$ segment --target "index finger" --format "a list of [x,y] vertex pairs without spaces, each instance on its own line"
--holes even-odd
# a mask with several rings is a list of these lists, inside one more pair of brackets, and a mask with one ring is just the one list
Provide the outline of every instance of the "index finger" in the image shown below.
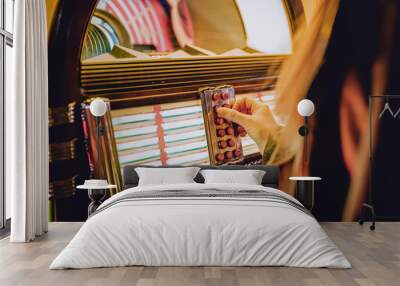
[[255,112],[260,102],[259,100],[253,97],[247,96],[243,97],[241,97],[235,101],[232,108],[240,112],[248,114],[251,114]]

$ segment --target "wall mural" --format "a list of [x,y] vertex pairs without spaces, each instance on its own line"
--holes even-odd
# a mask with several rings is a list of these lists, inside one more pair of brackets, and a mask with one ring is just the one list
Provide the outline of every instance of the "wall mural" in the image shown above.
[[[315,95],[321,90],[319,86],[311,83],[321,64],[336,15],[341,13],[336,4],[327,5],[316,12],[301,1],[251,0],[118,0],[62,1],[48,0],[49,29],[50,107],[50,135],[51,215],[53,220],[82,220],[86,216],[87,194],[77,192],[74,187],[87,177],[104,177],[121,187],[121,167],[132,164],[149,165],[187,165],[216,163],[215,156],[223,156],[220,162],[240,164],[277,164],[281,166],[281,189],[292,194],[294,185],[287,179],[291,175],[319,175],[331,183],[328,170],[341,166],[345,180],[340,179],[340,184],[320,183],[315,212],[317,217],[328,220],[355,219],[366,192],[367,186],[358,187],[355,201],[350,199],[347,191],[354,182],[349,176],[356,160],[348,156],[348,147],[344,146],[335,165],[319,161],[317,157],[321,149],[321,129],[324,125],[325,100]],[[236,99],[235,112],[248,115],[252,120],[242,119],[228,110],[214,115],[211,124],[204,114],[206,103],[200,97],[199,89],[224,85],[232,86]],[[315,102],[316,113],[311,122],[311,145],[306,159],[303,150],[303,138],[296,133],[303,120],[295,109],[298,101],[307,96]],[[88,109],[91,100],[97,97],[105,98],[109,106],[109,112],[101,119],[105,134],[98,143],[95,131],[95,121]],[[211,143],[207,128],[220,120],[223,140],[215,141],[229,149],[222,155],[216,154]],[[240,154],[228,146],[229,126],[234,127],[235,136],[240,139]],[[310,63],[296,55],[297,49],[316,57],[316,63]],[[340,112],[344,117],[353,114],[353,105],[340,105]],[[301,31],[308,46],[298,44],[296,37]],[[330,122],[344,139],[338,122]],[[306,26],[315,31],[307,33],[299,30]],[[355,143],[349,141],[334,141],[351,145]],[[218,91],[217,99],[225,93]],[[292,85],[289,80],[298,82]]]

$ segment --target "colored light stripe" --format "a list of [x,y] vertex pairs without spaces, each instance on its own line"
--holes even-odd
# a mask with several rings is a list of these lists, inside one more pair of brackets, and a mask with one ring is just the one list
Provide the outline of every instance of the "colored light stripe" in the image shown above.
[[111,1],[107,2],[106,10],[118,18],[121,22],[125,23],[128,29],[128,35],[129,33],[131,43],[137,42],[139,40],[135,37],[135,33],[132,32],[132,28],[128,21],[124,16],[124,11],[121,11],[120,8],[119,4],[112,2],[114,1]]
[[195,131],[182,133],[171,135],[166,135],[164,138],[166,143],[171,143],[180,141],[199,137],[201,138],[205,138],[205,130],[203,129],[199,130],[197,130]]
[[151,41],[149,35],[145,33],[143,33],[143,27],[146,27],[146,25],[143,20],[141,16],[142,11],[141,10],[141,9],[137,7],[136,3],[138,2],[136,1],[126,1],[128,6],[129,6],[129,11],[132,17],[132,19],[136,19],[137,23],[138,23],[137,27],[139,28],[138,32],[139,32],[142,38],[143,39],[141,43],[146,44],[151,44]]
[[[147,0],[144,2],[140,2],[142,3],[142,6],[145,2],[146,8],[145,12],[149,22],[151,23],[150,28],[151,26],[151,33],[155,43],[156,43],[157,50],[162,50],[161,46],[162,40],[162,36],[160,32],[157,27],[157,18],[155,19],[152,12],[154,12],[151,3]],[[164,17],[167,15],[157,15],[160,17]]]
[[164,16],[165,17],[161,17],[166,14],[165,13],[163,9],[156,0],[151,1],[147,0],[149,6],[153,8],[149,9],[151,15],[157,29],[157,33],[160,37],[160,46],[158,50],[159,51],[169,51],[173,49],[172,43],[171,40],[171,36],[164,27],[168,27],[169,26],[168,19]]
[[136,123],[145,121],[149,121],[154,120],[155,116],[155,114],[153,113],[143,113],[141,114],[129,115],[125,116],[115,117],[112,119],[113,125],[127,124],[132,123]]
[[173,147],[169,147],[165,148],[166,153],[170,155],[170,154],[179,153],[183,152],[190,151],[207,148],[207,142],[205,141],[201,141],[203,142],[195,142],[188,144],[175,146]]
[[132,14],[128,8],[125,1],[123,0],[114,0],[120,4],[120,6],[119,7],[124,9],[123,13],[128,16],[126,17],[124,21],[126,25],[128,25],[132,33],[134,33],[137,40],[138,41],[134,43],[144,43],[144,40],[141,33],[140,28],[140,23],[137,17],[137,15]]
[[116,138],[123,138],[133,136],[143,135],[147,134],[154,133],[157,131],[157,127],[153,125],[154,126],[149,126],[132,129],[122,130],[114,132]]
[[[161,161],[157,160],[154,160],[150,161],[137,161],[134,163],[139,164],[143,164],[151,166],[159,166],[161,165]],[[122,167],[124,167],[124,166],[132,164],[132,162],[127,162],[129,163],[120,164],[121,168],[121,173],[123,172]]]
[[161,111],[161,115],[164,117],[169,117],[181,115],[192,114],[198,113],[202,112],[201,106],[192,106],[190,107],[180,108]]
[[152,150],[146,151],[123,156],[119,156],[119,161],[122,163],[133,162],[137,161],[150,159],[155,158],[158,160],[159,160],[160,152],[160,150],[156,149]]
[[161,107],[160,105],[156,105],[153,107],[156,115],[155,118],[155,120],[157,128],[157,134],[159,142],[160,155],[160,159],[163,165],[165,165],[167,161],[167,154],[165,150],[164,134],[164,130],[162,122],[163,122],[160,112],[161,111]]
[[192,154],[185,156],[178,157],[172,158],[167,161],[167,164],[172,165],[176,165],[193,162],[194,161],[205,160],[207,159],[208,161],[208,152],[200,152],[198,153]]
[[145,33],[147,38],[147,42],[148,44],[152,44],[157,45],[157,40],[154,39],[154,30],[151,22],[147,17],[147,8],[143,5],[143,1],[134,1],[133,3],[137,8],[140,12],[139,14],[138,12],[138,17],[142,23],[142,31],[143,33],[143,28],[146,28]]
[[153,138],[148,138],[141,140],[137,140],[129,142],[121,143],[117,144],[117,149],[118,151],[122,151],[132,149],[144,147],[154,145],[158,148],[158,144],[159,142],[158,137],[151,137]]
[[176,122],[164,123],[163,126],[164,129],[167,130],[179,129],[189,127],[201,125],[203,125],[203,118],[197,118],[199,119],[186,120],[183,122],[180,121]]

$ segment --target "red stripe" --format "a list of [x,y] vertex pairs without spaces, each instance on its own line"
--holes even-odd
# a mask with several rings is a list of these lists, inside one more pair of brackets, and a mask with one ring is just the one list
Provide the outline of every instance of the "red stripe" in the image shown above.
[[[117,7],[115,8],[107,3],[105,9],[118,18],[119,18],[118,13],[122,16],[121,22],[127,27],[128,31],[131,36],[133,43],[142,44],[152,44],[156,47],[157,51],[170,51],[174,49],[172,40],[173,34],[170,26],[170,22],[163,8],[159,3],[158,0],[123,0],[127,8],[127,10],[122,7],[118,0],[112,0],[112,3]],[[142,31],[145,30],[149,32],[149,41],[144,37]],[[137,8],[137,12],[126,2],[130,1]],[[146,11],[143,11],[143,7],[135,1],[141,1],[142,5],[145,7]],[[142,13],[146,13],[147,11],[148,18],[142,15]],[[137,27],[138,33],[134,30],[133,25]],[[139,23],[139,18],[143,20],[143,24]],[[119,10],[115,11],[115,9]]]
[[157,25],[158,19],[153,15],[156,14],[157,16],[157,12],[152,3],[148,0],[146,0],[146,3],[149,10],[149,14],[154,27],[157,39],[157,42],[156,47],[157,51],[163,51],[163,41],[161,27],[160,23],[159,26]]
[[123,21],[128,28],[131,34],[133,39],[134,39],[134,43],[137,43],[138,41],[138,37],[137,39],[136,34],[132,26],[131,25],[129,17],[119,3],[118,0],[113,1],[113,3],[117,6],[118,10],[124,19],[119,19]]
[[153,16],[153,11],[155,14],[155,11],[151,3],[147,0],[146,0],[141,3],[146,7],[146,11],[145,12],[147,16],[147,21],[151,21],[149,23],[151,26],[152,27],[151,34],[152,37],[158,48],[159,47],[160,47],[162,39],[157,27],[156,22]]
[[[146,42],[141,32],[141,25],[138,19],[139,16],[135,10],[127,3],[129,1],[124,1],[126,6],[128,7],[129,13],[131,17],[130,18],[131,22],[129,24],[132,30],[135,35],[136,39],[135,43],[137,43],[142,44]],[[138,26],[138,33],[141,35],[138,35],[132,25],[135,25],[137,28]],[[131,2],[134,4],[135,2],[136,1]],[[141,39],[140,41],[138,40]]]
[[156,116],[155,117],[155,123],[157,127],[157,134],[159,142],[160,155],[160,159],[162,163],[162,165],[167,165],[167,158],[168,160],[167,154],[165,150],[164,130],[163,131],[162,122],[163,122],[161,114],[161,106],[159,105],[154,105],[153,108],[154,111]]
[[[132,3],[136,8],[138,12],[139,10],[139,14],[137,14],[137,18],[139,18],[142,20],[142,24],[138,19],[140,30],[142,32],[143,40],[145,44],[153,44],[155,45],[156,43],[152,41],[151,33],[149,28],[146,26],[149,25],[149,24],[145,18],[145,17],[141,15],[144,13],[143,9],[138,3],[138,1],[132,1]],[[142,26],[144,25],[146,28],[145,30],[149,32],[149,40],[146,40],[146,38],[144,35],[143,30],[144,30]],[[141,1],[142,3],[144,2],[142,1]]]
[[161,39],[160,46],[160,51],[169,51],[173,50],[172,39],[171,41],[172,36],[172,32],[170,29],[170,25],[169,20],[166,15],[164,10],[157,0],[150,0],[152,1],[148,2],[152,7],[153,10],[157,16],[156,20],[159,24],[161,30],[159,30]]
[[155,12],[151,4],[148,0],[144,1],[142,3],[146,8],[146,13],[150,22],[151,28],[152,26],[151,36],[153,40],[154,45],[155,45],[157,50],[160,50],[161,47],[160,47],[162,39],[155,21],[152,11]]
[[85,117],[83,121],[82,119],[83,131],[86,143],[86,149],[88,160],[90,172],[92,175],[94,171],[94,164],[92,156],[92,148],[90,144],[88,128],[87,118]]
[[[106,4],[105,10],[112,14],[113,15],[122,22],[125,19],[119,19],[119,16],[113,6],[112,6],[107,3]],[[138,40],[135,38],[135,34],[134,36],[131,31],[128,30],[128,34],[129,33],[131,37],[133,42],[135,42]],[[123,26],[128,26],[124,23],[125,25]],[[129,27],[128,28],[129,30]]]

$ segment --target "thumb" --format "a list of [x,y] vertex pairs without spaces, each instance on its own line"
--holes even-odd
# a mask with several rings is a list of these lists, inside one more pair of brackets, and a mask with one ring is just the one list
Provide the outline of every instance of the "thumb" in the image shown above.
[[251,123],[251,116],[248,115],[232,109],[224,107],[222,107],[217,109],[217,111],[218,115],[224,118],[242,126],[246,129],[248,128]]

